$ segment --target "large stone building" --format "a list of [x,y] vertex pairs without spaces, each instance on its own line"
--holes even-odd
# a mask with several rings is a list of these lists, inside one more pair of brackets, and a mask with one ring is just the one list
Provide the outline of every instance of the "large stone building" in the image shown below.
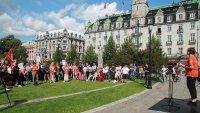
[[72,45],[74,45],[75,46],[78,53],[80,53],[79,54],[81,58],[84,51],[85,43],[84,34],[77,32],[66,29],[61,29],[59,30],[43,32],[38,33],[37,38],[35,41],[36,56],[40,58],[42,60],[46,60],[53,59],[53,55],[58,47],[67,55],[67,52],[71,50]]
[[85,31],[86,39],[86,48],[90,45],[94,46],[96,52],[98,52],[99,47],[105,45],[109,37],[112,35],[118,48],[124,42],[125,37],[131,37],[139,49],[143,49],[147,48],[147,44],[149,40],[149,34],[148,25],[153,25],[152,32],[152,36],[154,36],[160,40],[161,46],[165,54],[170,57],[179,54],[186,54],[186,49],[189,47],[195,47],[199,53],[198,40],[199,36],[198,35],[198,30],[200,14],[200,0],[190,0],[182,1],[178,3],[173,3],[167,6],[155,8],[149,8],[147,0],[132,0],[132,8],[129,13],[119,14],[114,14],[110,16],[106,15],[106,16],[98,19],[94,22],[88,22],[86,26],[86,33]]
[[21,45],[24,46],[26,48],[26,52],[28,57],[27,58],[27,62],[32,62],[36,60],[35,51],[35,42],[33,41],[28,41],[30,42],[26,42]]

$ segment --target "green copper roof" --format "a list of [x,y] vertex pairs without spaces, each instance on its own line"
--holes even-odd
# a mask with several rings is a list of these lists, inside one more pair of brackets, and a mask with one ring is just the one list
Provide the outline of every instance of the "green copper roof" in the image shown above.
[[157,16],[162,16],[163,15],[163,11],[160,9],[159,9],[156,15]]
[[191,4],[196,3],[200,3],[200,0],[189,0],[185,2],[174,3],[176,4],[170,4],[162,6],[154,7],[150,8],[150,10],[154,10],[159,9],[170,7],[176,6],[180,6],[184,4]]
[[182,5],[178,8],[177,13],[184,13],[185,11],[184,7]]
[[117,22],[122,22],[123,20],[123,19],[120,15],[117,20]]
[[94,23],[94,26],[98,26],[100,24],[98,20]]
[[106,24],[110,24],[111,22],[111,21],[108,17],[105,22]]
[[88,27],[92,25],[93,24],[89,21],[86,25],[86,27]]

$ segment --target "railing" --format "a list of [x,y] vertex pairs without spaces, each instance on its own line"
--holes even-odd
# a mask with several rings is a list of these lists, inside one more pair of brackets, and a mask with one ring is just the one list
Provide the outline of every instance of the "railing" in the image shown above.
[[172,41],[167,41],[166,44],[166,46],[171,46],[172,45]]

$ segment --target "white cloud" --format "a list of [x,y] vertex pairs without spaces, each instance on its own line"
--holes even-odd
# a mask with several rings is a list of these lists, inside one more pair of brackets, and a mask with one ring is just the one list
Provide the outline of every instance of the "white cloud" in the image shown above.
[[0,26],[1,24],[0,31],[4,32],[2,33],[11,34],[23,36],[33,36],[36,32],[33,30],[29,28],[26,28],[21,25],[17,23],[17,21],[12,18],[7,14],[6,13],[1,15],[0,16]]
[[33,19],[33,18],[29,16],[25,16],[22,20],[24,24],[26,27],[34,29],[36,31],[46,31],[55,29],[55,26],[52,24],[47,24],[45,21],[37,19],[38,18]]
[[102,17],[106,15],[106,14],[108,15],[117,14],[115,13],[119,13],[121,12],[117,10],[117,3],[115,2],[111,2],[113,3],[108,4],[110,3],[106,3],[106,7],[104,10],[104,7],[105,3],[97,4],[87,5],[89,4],[84,4],[78,8],[78,9],[74,11],[74,17],[76,17],[82,20],[87,21],[92,20],[92,21],[97,19],[99,15],[101,17]]
[[[118,13],[122,13],[121,12],[117,10],[117,5],[116,1],[111,3],[107,3],[107,6],[105,10],[104,7],[105,3],[95,4],[84,4],[80,5],[72,4],[67,5],[59,10],[57,11],[52,11],[41,13],[32,12],[27,15],[16,18],[11,18],[15,16],[12,16],[7,13],[0,14],[0,31],[7,34],[12,34],[20,36],[33,36],[40,32],[48,31],[58,29],[65,28],[76,31],[83,32],[84,32],[84,25],[85,21],[94,20],[96,20],[99,16],[101,17],[106,15],[106,14],[110,15]],[[38,4],[41,3],[40,0],[37,0]]]

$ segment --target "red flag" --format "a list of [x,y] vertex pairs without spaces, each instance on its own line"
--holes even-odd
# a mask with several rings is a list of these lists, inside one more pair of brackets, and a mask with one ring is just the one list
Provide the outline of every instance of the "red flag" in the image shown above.
[[8,60],[10,68],[12,65],[13,67],[13,54],[12,49],[11,47],[8,53],[7,52],[6,59]]
[[122,0],[122,4],[124,5],[125,4],[125,0]]

